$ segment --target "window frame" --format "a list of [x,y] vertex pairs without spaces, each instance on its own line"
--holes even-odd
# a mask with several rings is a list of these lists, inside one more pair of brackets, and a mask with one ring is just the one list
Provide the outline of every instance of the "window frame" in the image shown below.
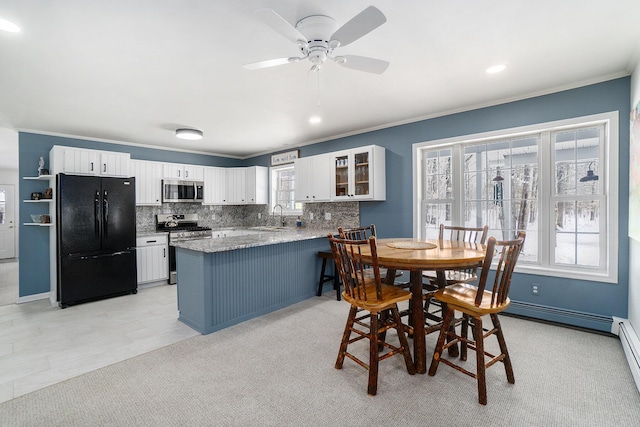
[[[462,201],[464,187],[462,160],[463,146],[468,145],[540,133],[541,137],[538,149],[538,166],[540,173],[538,208],[540,213],[547,212],[546,220],[539,222],[539,230],[538,263],[518,263],[516,271],[522,273],[610,283],[618,283],[618,262],[619,240],[618,222],[619,178],[617,165],[619,160],[619,111],[613,111],[604,113],[493,131],[422,142],[413,144],[412,150],[413,188],[413,234],[415,238],[422,238],[422,221],[426,214],[423,207],[425,203],[421,199],[422,195],[423,151],[447,148],[453,149],[454,163],[458,162],[458,169],[453,179],[453,199]],[[605,124],[604,140],[600,147],[601,163],[600,178],[604,189],[602,194],[606,202],[601,214],[606,236],[600,243],[601,252],[606,258],[603,268],[596,268],[585,271],[584,267],[556,264],[550,257],[550,248],[555,234],[551,228],[554,207],[553,203],[552,180],[549,173],[542,173],[553,169],[552,143],[550,135],[558,131],[580,128],[600,124]],[[459,225],[464,211],[454,208],[452,219]],[[456,206],[461,206],[465,203],[459,202]]]
[[[270,167],[269,174],[270,202],[269,204],[271,213],[273,214],[276,204],[276,194],[278,190],[277,185],[278,180],[277,180],[276,176],[280,171],[287,170],[294,170],[294,189],[295,187],[295,168],[293,163],[289,164],[274,166]],[[283,209],[282,214],[285,215],[303,215],[303,203],[294,201],[294,206],[298,205],[301,207],[298,209]],[[294,195],[295,197],[295,190],[293,190]]]

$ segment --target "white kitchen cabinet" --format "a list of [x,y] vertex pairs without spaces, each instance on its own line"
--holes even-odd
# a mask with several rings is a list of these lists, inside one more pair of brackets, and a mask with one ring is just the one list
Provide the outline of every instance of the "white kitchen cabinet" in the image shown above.
[[246,194],[246,168],[226,168],[225,172],[226,176],[225,185],[225,191],[224,204],[245,204]]
[[295,176],[295,199],[299,202],[323,202],[331,200],[331,157],[326,154],[307,157],[294,160]]
[[150,161],[135,160],[131,160],[130,164],[132,173],[135,178],[136,188],[136,205],[141,206],[161,206],[162,202],[161,198],[162,192],[162,179],[163,163]]
[[168,250],[168,236],[165,234],[158,234],[149,236],[137,237],[136,251],[137,261],[137,284],[161,281],[167,281],[169,277]]
[[344,151],[330,153],[332,175],[331,180],[331,198],[335,201],[358,200],[371,200],[382,201],[386,199],[385,154],[385,148],[372,145]]
[[50,167],[52,174],[62,173],[84,175],[92,175],[122,177],[130,177],[130,154],[117,152],[103,151],[61,146],[53,146],[50,152]]
[[163,169],[163,177],[169,179],[191,180],[196,181],[204,181],[204,167],[200,166],[179,164],[171,163],[165,163]]
[[224,203],[240,205],[245,204],[268,204],[268,168],[259,166],[251,166],[253,167],[226,168],[226,175]]
[[268,168],[259,166],[246,167],[246,203],[251,204],[268,204]]
[[203,204],[208,205],[220,205],[225,203],[226,181],[226,173],[225,168],[217,167],[204,167],[204,185]]

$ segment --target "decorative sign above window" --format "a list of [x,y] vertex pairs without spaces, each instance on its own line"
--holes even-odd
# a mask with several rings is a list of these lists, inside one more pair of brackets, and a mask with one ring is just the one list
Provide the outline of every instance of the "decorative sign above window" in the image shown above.
[[294,162],[294,160],[299,158],[299,150],[296,150],[288,152],[271,155],[271,166],[277,166]]

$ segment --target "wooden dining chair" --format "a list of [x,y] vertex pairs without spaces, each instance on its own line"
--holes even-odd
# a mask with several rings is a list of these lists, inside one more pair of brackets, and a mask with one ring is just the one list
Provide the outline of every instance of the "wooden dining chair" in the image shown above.
[[[478,387],[478,399],[480,404],[486,405],[487,401],[485,372],[487,368],[501,361],[504,365],[508,382],[514,384],[515,380],[512,366],[498,315],[509,306],[510,302],[508,295],[513,271],[525,240],[526,232],[520,232],[515,240],[497,242],[494,237],[489,238],[486,254],[477,286],[467,283],[453,284],[437,291],[433,297],[445,304],[444,318],[428,373],[431,377],[435,375],[440,362],[476,379]],[[467,348],[476,352],[476,371],[472,372],[459,364],[455,363],[456,359],[443,358],[444,350],[459,343],[466,353]],[[466,320],[462,325],[460,335],[451,327],[455,311],[461,311],[470,322],[474,330],[473,338],[468,338],[468,326]],[[500,255],[496,270],[492,288],[488,290],[488,277],[496,247],[500,249]],[[485,339],[492,335],[496,336],[501,354],[493,355],[485,350]],[[482,315],[490,317],[493,326],[491,330],[483,329]],[[485,357],[490,358],[485,363]]]
[[[439,240],[447,240],[463,242],[485,244],[488,233],[488,226],[480,227],[469,227],[447,226],[440,223],[439,232]],[[472,267],[445,271],[445,277],[448,284],[472,282],[477,279],[476,275],[478,266]],[[422,275],[433,283],[437,281],[435,272],[429,271],[425,271]]]
[[[346,356],[361,366],[369,370],[368,394],[373,395],[377,394],[378,366],[380,361],[396,355],[403,355],[408,374],[415,374],[415,367],[412,360],[403,326],[400,320],[397,303],[409,300],[411,296],[410,292],[398,287],[382,284],[378,263],[376,241],[374,236],[361,240],[353,240],[338,238],[329,233],[328,237],[337,270],[340,275],[344,290],[342,294],[343,299],[351,305],[335,366],[336,370],[342,368]],[[349,351],[351,345],[363,339],[369,339],[369,362],[365,363],[353,353]],[[368,266],[360,261],[362,247],[367,247],[371,250],[373,276],[364,273]],[[388,329],[395,329],[399,340],[399,346],[390,344],[385,336]],[[391,316],[378,316],[382,312],[389,311]]]
[[338,231],[340,238],[344,239],[353,240],[366,240],[372,236],[377,237],[376,234],[375,224],[370,224],[372,225],[362,227],[350,228],[345,228],[339,227]]
[[[365,240],[372,236],[376,238],[376,229],[374,224],[368,226],[346,229],[339,226],[338,230],[339,237],[343,239],[354,240]],[[380,267],[380,274],[383,280],[385,280],[387,275],[387,269]],[[372,275],[372,271],[370,268],[365,270],[365,274]],[[396,278],[402,275],[401,271],[396,272]]]
[[[432,271],[423,271],[423,278],[427,280],[423,285],[424,292],[423,296],[426,325],[425,333],[429,334],[440,330],[442,323],[443,317],[441,304],[433,299],[433,295],[441,285],[438,282],[436,272]],[[448,240],[471,243],[485,244],[488,233],[488,226],[478,227],[470,227],[448,226],[440,223],[439,230],[439,240]],[[458,283],[468,283],[477,280],[477,270],[479,265],[474,266],[444,271],[445,280],[447,285]],[[459,323],[462,319],[457,319],[454,325]]]

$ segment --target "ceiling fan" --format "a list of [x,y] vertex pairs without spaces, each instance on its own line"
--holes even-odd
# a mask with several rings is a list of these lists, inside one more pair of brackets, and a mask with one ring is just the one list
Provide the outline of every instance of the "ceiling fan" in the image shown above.
[[321,15],[314,15],[303,18],[294,27],[274,11],[270,9],[257,9],[254,14],[273,29],[289,40],[297,44],[302,56],[277,58],[243,65],[245,69],[253,70],[297,62],[307,59],[313,64],[311,71],[316,71],[329,59],[344,67],[377,74],[383,73],[389,65],[388,61],[368,57],[353,55],[334,56],[334,51],[340,47],[345,46],[359,39],[386,22],[386,18],[380,10],[373,6],[369,6],[341,27],[332,17]]

